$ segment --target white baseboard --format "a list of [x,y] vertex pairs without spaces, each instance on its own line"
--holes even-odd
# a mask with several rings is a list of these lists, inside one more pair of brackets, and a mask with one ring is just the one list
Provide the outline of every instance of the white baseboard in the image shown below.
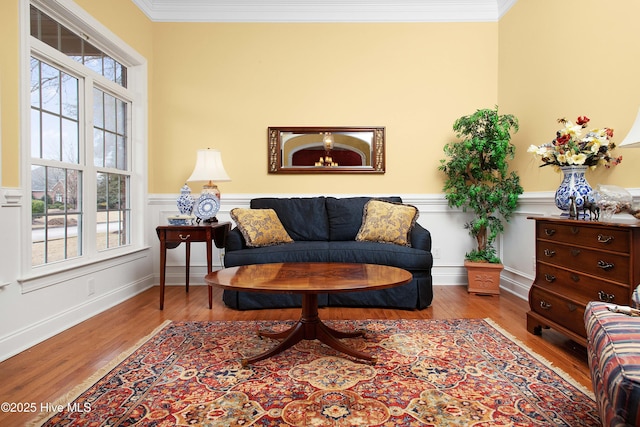
[[77,306],[71,308],[39,322],[17,331],[0,339],[0,348],[4,350],[0,355],[0,362],[21,352],[102,312],[121,303],[155,285],[153,277],[149,276],[132,283],[127,284]]

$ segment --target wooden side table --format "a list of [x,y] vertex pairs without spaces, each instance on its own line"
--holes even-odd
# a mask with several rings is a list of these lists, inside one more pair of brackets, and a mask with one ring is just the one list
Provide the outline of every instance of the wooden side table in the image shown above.
[[[160,243],[160,310],[163,310],[164,302],[166,261],[166,250],[178,247],[181,243],[185,243],[186,247],[186,292],[189,291],[190,246],[191,242],[205,242],[207,254],[207,274],[212,272],[212,257],[213,253],[212,240],[218,248],[224,248],[228,231],[230,230],[231,222],[220,222],[203,225],[190,225],[178,226],[174,225],[158,226],[156,230]],[[209,285],[208,301],[210,310],[212,307],[212,290]]]

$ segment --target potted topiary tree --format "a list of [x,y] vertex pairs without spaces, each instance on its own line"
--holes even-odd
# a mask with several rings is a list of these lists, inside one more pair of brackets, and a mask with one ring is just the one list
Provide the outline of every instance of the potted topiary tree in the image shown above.
[[489,294],[499,294],[500,273],[503,268],[494,245],[495,240],[504,230],[504,222],[508,221],[516,208],[519,195],[523,192],[517,173],[508,171],[508,160],[513,159],[516,147],[511,143],[511,130],[517,132],[519,128],[517,118],[512,115],[499,115],[497,106],[493,109],[481,109],[470,115],[461,117],[454,122],[453,129],[460,141],[449,143],[444,146],[444,152],[447,158],[442,160],[439,169],[447,175],[443,189],[450,207],[461,208],[465,211],[473,211],[473,218],[464,225],[476,242],[478,247],[465,255],[465,265],[467,269],[469,282],[468,291],[472,293]]

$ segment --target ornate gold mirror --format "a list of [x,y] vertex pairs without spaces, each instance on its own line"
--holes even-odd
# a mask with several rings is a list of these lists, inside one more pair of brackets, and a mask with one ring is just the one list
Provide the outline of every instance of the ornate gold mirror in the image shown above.
[[385,172],[385,127],[268,127],[268,173],[377,173],[381,174]]

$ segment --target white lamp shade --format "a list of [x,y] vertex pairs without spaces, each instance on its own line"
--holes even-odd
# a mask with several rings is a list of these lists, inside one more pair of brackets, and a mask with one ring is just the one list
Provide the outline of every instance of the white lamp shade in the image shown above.
[[210,149],[202,149],[197,151],[196,165],[191,175],[187,180],[188,182],[199,181],[231,181],[231,180],[224,168],[222,161],[220,150]]
[[627,135],[624,139],[617,147],[629,147],[640,148],[640,108],[638,114],[633,124],[631,129]]

